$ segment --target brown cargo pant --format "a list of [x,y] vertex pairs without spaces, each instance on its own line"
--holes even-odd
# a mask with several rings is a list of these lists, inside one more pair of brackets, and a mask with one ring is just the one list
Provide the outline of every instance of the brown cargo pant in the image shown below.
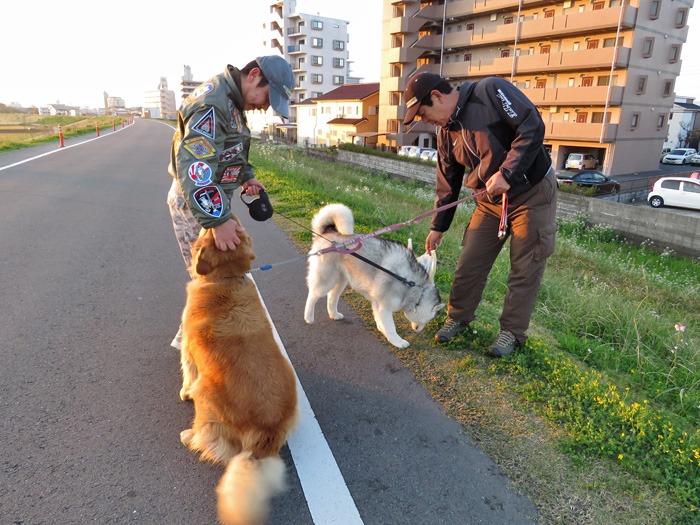
[[[524,343],[544,271],[547,258],[554,252],[556,225],[555,220],[557,193],[557,185],[554,170],[550,169],[546,177],[531,189],[509,201],[508,211],[510,246],[510,269],[503,309],[500,318],[500,329],[512,332],[520,343]],[[493,204],[488,201],[479,200],[463,237],[463,249],[455,271],[447,311],[450,318],[465,323],[473,321],[490,271],[506,240],[497,239],[501,213],[501,203]]]
[[198,237],[202,228],[188,207],[177,180],[174,178],[167,197],[167,203],[169,208],[174,231],[184,260],[188,271],[191,277],[195,277],[191,272],[190,266],[192,257],[191,250],[191,245]]

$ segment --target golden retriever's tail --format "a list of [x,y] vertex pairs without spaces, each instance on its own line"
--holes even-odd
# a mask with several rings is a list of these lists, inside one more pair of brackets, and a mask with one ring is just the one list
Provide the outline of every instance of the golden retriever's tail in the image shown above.
[[336,231],[343,235],[354,235],[354,218],[351,210],[343,204],[336,203],[327,205],[320,209],[314,216],[312,220],[312,231],[319,235],[323,235],[331,231]]
[[225,525],[245,525],[256,524],[264,522],[268,513],[271,498],[285,489],[285,467],[281,458],[277,456],[272,456],[261,459],[254,459],[250,451],[244,451],[231,459],[217,488],[218,498],[218,512],[221,523]]

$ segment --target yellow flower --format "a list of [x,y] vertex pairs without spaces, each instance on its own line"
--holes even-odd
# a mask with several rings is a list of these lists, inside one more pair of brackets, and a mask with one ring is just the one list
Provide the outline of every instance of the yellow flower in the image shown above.
[[618,455],[618,460],[622,460],[624,456],[621,454]]

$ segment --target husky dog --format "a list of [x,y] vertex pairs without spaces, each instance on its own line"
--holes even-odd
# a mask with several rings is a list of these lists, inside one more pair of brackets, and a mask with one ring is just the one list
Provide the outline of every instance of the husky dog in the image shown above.
[[[327,311],[331,319],[340,320],[344,317],[338,310],[339,298],[348,284],[372,303],[372,309],[376,326],[391,344],[399,348],[406,348],[410,344],[397,334],[393,317],[394,312],[402,310],[410,322],[413,330],[420,331],[444,307],[434,283],[436,264],[435,251],[416,258],[410,245],[406,247],[396,242],[370,237],[362,241],[362,246],[356,253],[398,276],[404,278],[404,282],[376,267],[350,254],[331,252],[309,257],[307,283],[309,291],[305,307],[304,319],[309,324],[314,322],[314,306],[320,298],[327,295]],[[329,204],[318,211],[312,219],[314,238],[310,253],[329,247],[333,241],[340,243],[353,239],[354,234],[354,219],[351,210],[343,204]]]

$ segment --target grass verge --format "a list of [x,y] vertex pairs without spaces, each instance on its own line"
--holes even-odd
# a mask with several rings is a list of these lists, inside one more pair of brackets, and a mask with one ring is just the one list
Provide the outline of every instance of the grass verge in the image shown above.
[[[548,264],[525,351],[497,362],[484,356],[484,349],[496,334],[508,271],[507,248],[497,259],[471,331],[445,346],[435,347],[431,337],[444,319],[444,312],[420,334],[411,333],[408,323],[397,315],[397,330],[412,343],[409,349],[394,351],[446,410],[464,425],[464,430],[538,507],[542,524],[688,524],[700,522],[700,430],[699,310],[700,274],[694,261],[623,243],[606,228],[587,228],[581,219],[560,223],[557,249]],[[367,232],[414,217],[432,207],[433,190],[422,185],[389,180],[385,175],[306,157],[302,150],[255,144],[250,158],[273,197],[279,223],[305,252],[312,241],[309,232],[280,215],[307,226],[315,210],[329,202],[344,202],[354,211],[357,232]],[[445,298],[460,249],[461,234],[474,206],[468,204],[459,207],[454,223],[441,244],[436,282]],[[428,232],[429,219],[385,236],[404,243],[411,237],[419,247]],[[373,327],[370,305],[351,291],[344,298]]]

